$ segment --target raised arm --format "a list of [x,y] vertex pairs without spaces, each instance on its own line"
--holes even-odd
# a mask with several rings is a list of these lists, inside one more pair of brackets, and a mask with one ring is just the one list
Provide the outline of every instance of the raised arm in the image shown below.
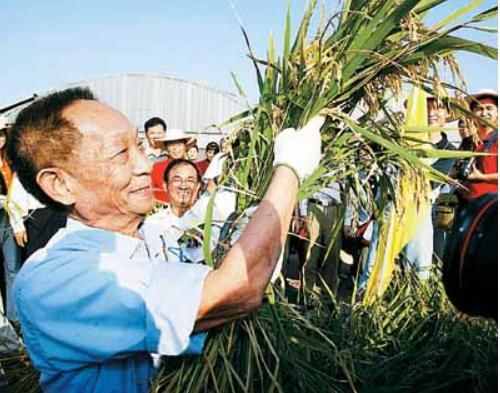
[[317,117],[313,119],[301,130],[288,129],[279,134],[275,144],[274,174],[268,190],[255,213],[239,239],[228,253],[217,270],[210,272],[205,280],[195,330],[203,330],[242,316],[260,306],[266,288],[270,280],[286,238],[293,210],[296,203],[299,181],[312,173],[319,163],[321,148],[319,130],[325,119]]

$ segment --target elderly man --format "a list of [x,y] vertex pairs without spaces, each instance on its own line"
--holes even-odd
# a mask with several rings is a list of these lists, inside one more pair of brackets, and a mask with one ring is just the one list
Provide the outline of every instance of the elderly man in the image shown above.
[[498,192],[498,133],[497,129],[498,115],[498,96],[496,92],[489,90],[485,90],[471,96],[469,108],[476,116],[474,120],[480,142],[474,149],[476,152],[489,153],[490,155],[475,158],[471,173],[468,176],[463,184],[468,189],[460,194],[462,198],[468,201],[478,198],[487,193],[494,193]]
[[158,117],[153,117],[146,121],[144,125],[144,129],[147,142],[147,144],[145,148],[145,152],[148,158],[152,162],[160,161],[167,158],[167,154],[165,150],[165,145],[164,141],[166,134],[167,129],[167,125],[165,121]]
[[162,203],[167,203],[169,200],[168,192],[163,188],[163,179],[165,170],[171,160],[174,159],[186,158],[187,150],[187,144],[190,139],[191,138],[180,129],[170,129],[166,135],[162,140],[166,145],[168,157],[160,161],[154,163],[151,173],[153,192],[155,200]]
[[21,181],[27,190],[43,202],[68,212],[68,223],[49,242],[45,248],[34,253],[18,274],[14,291],[25,342],[33,364],[41,373],[41,385],[45,392],[147,392],[153,370],[150,354],[171,355],[201,352],[204,340],[204,331],[246,314],[259,306],[287,234],[300,180],[312,173],[319,161],[322,118],[314,118],[302,131],[284,130],[276,139],[273,177],[261,203],[238,241],[229,251],[217,270],[211,271],[207,266],[164,262],[161,241],[154,236],[155,230],[142,220],[153,207],[149,162],[137,142],[137,130],[123,114],[97,101],[89,90],[76,88],[52,94],[30,105],[19,114],[14,125],[8,152]]

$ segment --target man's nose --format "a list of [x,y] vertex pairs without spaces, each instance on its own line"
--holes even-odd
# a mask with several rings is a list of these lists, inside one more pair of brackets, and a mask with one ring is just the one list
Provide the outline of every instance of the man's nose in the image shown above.
[[145,152],[138,148],[134,149],[133,163],[134,167],[133,166],[133,171],[135,175],[150,174],[151,172],[152,165],[145,154]]

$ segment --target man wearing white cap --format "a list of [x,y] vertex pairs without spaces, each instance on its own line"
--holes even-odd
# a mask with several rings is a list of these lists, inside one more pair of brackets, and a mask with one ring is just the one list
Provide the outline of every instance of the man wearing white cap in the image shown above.
[[169,129],[165,137],[160,140],[164,143],[165,141],[168,158],[155,163],[152,168],[151,175],[154,199],[159,202],[166,203],[169,201],[168,194],[164,186],[164,173],[169,163],[173,159],[177,159],[186,158],[187,148],[187,142],[191,138],[180,129]]
[[498,192],[498,140],[497,130],[498,112],[498,94],[492,90],[482,90],[470,97],[469,104],[470,110],[478,117],[474,119],[477,129],[479,138],[482,142],[473,150],[477,152],[488,153],[491,155],[475,158],[474,164],[470,173],[463,184],[468,189],[460,195],[468,201],[478,198],[487,193],[494,193]]

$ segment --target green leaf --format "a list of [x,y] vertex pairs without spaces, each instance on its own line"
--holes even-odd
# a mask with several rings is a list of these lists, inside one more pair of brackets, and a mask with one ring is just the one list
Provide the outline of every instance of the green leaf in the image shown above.
[[207,207],[204,220],[203,241],[203,253],[206,266],[214,267],[214,262],[212,256],[211,249],[211,245],[212,225],[214,204],[215,202],[216,190],[210,197]]
[[256,61],[254,60],[255,58],[250,42],[249,38],[246,31],[243,26],[239,26],[243,34],[247,48],[252,59],[254,67],[256,72],[258,85],[259,87],[259,91],[262,92],[263,90],[263,84],[264,84],[262,76],[258,65]]
[[417,14],[422,15],[426,13],[426,11],[427,11],[434,8],[440,4],[444,3],[445,2],[449,0],[423,0],[414,8],[413,12]]
[[420,0],[403,0],[396,8],[395,5],[399,3],[392,0],[387,0],[384,4],[368,24],[363,29],[358,32],[354,41],[347,51],[347,57],[346,64],[343,71],[343,76],[346,80],[353,75],[361,64],[365,61],[368,53],[372,51],[398,26],[402,18],[410,12]]
[[240,96],[245,97],[246,97],[246,95],[237,78],[236,74],[233,72],[230,73],[233,81],[237,89]]
[[485,0],[473,0],[466,5],[456,10],[452,13],[443,19],[432,26],[431,29],[436,30],[436,31],[450,24],[459,18],[467,14],[480,6]]
[[498,13],[498,8],[499,7],[495,6],[475,16],[471,19],[471,22],[482,22],[491,19],[496,18]]
[[464,51],[481,55],[496,60],[498,56],[498,49],[478,42],[450,35],[446,35],[435,39],[431,42],[420,47],[417,52],[409,56],[400,62],[404,65],[412,64],[437,54],[444,55],[452,53],[455,51]]
[[296,38],[292,47],[292,52],[296,53],[295,52],[302,49],[304,45],[305,38],[306,38],[312,16],[318,0],[309,0],[309,3],[300,25]]
[[285,95],[288,88],[289,65],[290,57],[291,35],[291,10],[290,12],[291,5],[289,1],[286,14],[285,23],[284,36],[283,47],[284,45],[282,63],[281,67],[282,71],[281,80],[281,85],[280,89]]

